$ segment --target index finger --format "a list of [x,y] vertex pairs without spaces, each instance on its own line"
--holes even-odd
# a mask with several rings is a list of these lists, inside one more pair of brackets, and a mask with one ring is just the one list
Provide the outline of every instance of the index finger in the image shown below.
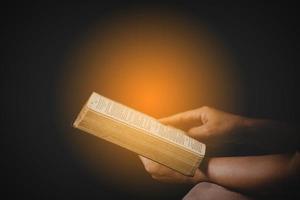
[[200,109],[191,110],[180,113],[174,115],[168,116],[170,117],[161,118],[159,121],[164,124],[170,125],[181,129],[186,131],[193,127],[198,126],[203,124],[202,121],[202,108],[198,108]]

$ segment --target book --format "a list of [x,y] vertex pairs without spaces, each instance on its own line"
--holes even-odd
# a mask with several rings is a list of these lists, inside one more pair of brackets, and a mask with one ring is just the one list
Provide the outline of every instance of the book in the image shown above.
[[93,92],[92,94],[81,110],[73,124],[74,127],[120,146],[138,154],[168,167],[178,172],[188,176],[193,176],[196,170],[199,166],[205,154],[206,145],[186,135],[184,131],[161,123],[153,117],[147,115]]

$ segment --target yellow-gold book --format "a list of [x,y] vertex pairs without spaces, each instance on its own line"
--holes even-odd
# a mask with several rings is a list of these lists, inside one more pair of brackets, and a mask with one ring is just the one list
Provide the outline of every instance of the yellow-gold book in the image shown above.
[[164,165],[185,175],[193,176],[205,154],[205,144],[202,143],[186,135],[184,131],[170,126],[164,125],[154,118],[123,105],[100,95],[94,92],[83,107],[76,119],[73,125],[77,128],[125,148],[138,154]]

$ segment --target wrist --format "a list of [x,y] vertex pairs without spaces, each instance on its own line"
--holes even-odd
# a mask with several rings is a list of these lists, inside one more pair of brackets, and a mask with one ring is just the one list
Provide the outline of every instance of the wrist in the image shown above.
[[249,132],[252,128],[253,130],[253,127],[255,127],[257,123],[257,120],[251,118],[245,117],[241,117],[240,122],[240,126],[242,131],[245,133]]
[[207,175],[203,172],[198,169],[197,169],[194,176],[190,178],[190,182],[193,184],[197,184],[201,182],[208,182],[208,180],[209,180]]

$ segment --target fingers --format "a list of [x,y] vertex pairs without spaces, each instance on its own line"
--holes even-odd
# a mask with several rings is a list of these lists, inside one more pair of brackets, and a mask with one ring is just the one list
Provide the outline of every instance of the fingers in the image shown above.
[[158,167],[157,165],[159,164],[155,162],[142,156],[139,156],[139,157],[141,160],[143,164],[145,169],[148,173],[152,174],[156,172]]
[[202,126],[194,127],[192,128],[187,131],[187,134],[191,137],[192,137],[197,140],[202,142],[207,141],[212,133],[212,129],[211,131],[208,125],[200,125]]
[[168,176],[171,174],[172,174],[176,171],[174,171],[167,167],[151,160],[141,156],[139,156],[143,163],[146,171],[153,176],[159,177]]
[[161,176],[159,175],[165,174],[169,169],[170,171],[170,169],[162,165],[151,160],[141,156],[139,156],[143,164],[145,169],[149,174],[154,175]]
[[198,179],[198,175],[193,177],[188,177],[181,174],[169,168],[155,162],[151,160],[141,156],[139,156],[144,165],[144,166],[146,170],[151,176],[154,179],[162,182],[175,183],[196,183]]
[[207,107],[201,107],[201,108],[184,112],[180,113],[164,118],[160,119],[160,123],[161,122],[165,124],[173,126],[184,130],[188,130],[189,128],[203,124],[203,116],[205,112],[207,109]]
[[139,155],[139,157],[143,164],[148,164],[146,163],[150,160],[144,157]]

